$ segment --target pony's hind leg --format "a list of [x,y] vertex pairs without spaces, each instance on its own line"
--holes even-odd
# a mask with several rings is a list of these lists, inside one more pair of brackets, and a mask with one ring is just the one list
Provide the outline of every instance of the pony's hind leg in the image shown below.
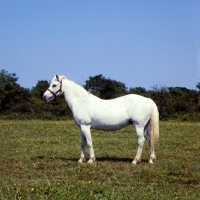
[[157,159],[156,158],[154,147],[154,145],[150,145],[150,158],[149,163],[152,164],[153,164],[153,160]]
[[156,158],[154,147],[154,146],[155,145],[151,144],[150,131],[150,126],[148,122],[147,125],[145,127],[144,131],[144,135],[148,143],[150,150],[150,158],[149,163],[152,164],[153,164],[153,160],[157,159]]
[[153,164],[153,160],[157,159],[156,158],[156,156],[153,142],[149,141],[150,153],[150,158],[149,163],[152,164]]
[[140,162],[140,158],[141,156],[143,147],[145,139],[144,136],[144,127],[135,126],[138,140],[138,147],[137,152],[135,158],[132,163],[136,165],[139,160]]

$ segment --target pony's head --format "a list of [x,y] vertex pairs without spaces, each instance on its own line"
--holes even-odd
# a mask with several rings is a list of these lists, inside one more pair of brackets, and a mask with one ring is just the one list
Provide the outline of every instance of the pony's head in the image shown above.
[[52,80],[51,81],[49,88],[47,89],[43,96],[43,99],[48,102],[54,99],[58,96],[59,96],[63,93],[62,86],[62,80],[66,78],[63,76],[54,75]]

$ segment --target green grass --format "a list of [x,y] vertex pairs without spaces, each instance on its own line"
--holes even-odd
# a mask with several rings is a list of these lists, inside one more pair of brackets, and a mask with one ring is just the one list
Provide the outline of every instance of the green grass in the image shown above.
[[31,200],[54,199],[58,200],[67,199],[114,199],[176,199],[200,199],[200,123],[176,122],[160,122],[160,139],[156,147],[157,159],[153,165],[148,164],[149,154],[149,150],[146,142],[142,156],[142,161],[135,166],[130,163],[136,154],[137,144],[136,136],[131,126],[116,132],[92,131],[94,150],[98,161],[93,164],[84,163],[79,165],[77,161],[80,156],[80,143],[79,130],[72,120],[64,121],[42,121],[36,120],[18,121],[0,120],[0,200],[22,199]]

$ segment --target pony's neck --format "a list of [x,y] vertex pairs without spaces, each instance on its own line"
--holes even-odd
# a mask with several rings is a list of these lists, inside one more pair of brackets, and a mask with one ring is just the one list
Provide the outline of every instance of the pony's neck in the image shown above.
[[68,104],[71,110],[73,111],[73,108],[76,104],[79,101],[84,98],[88,95],[88,92],[83,88],[79,85],[75,83],[74,82],[67,79],[63,79],[63,89],[62,87],[63,91],[64,97]]

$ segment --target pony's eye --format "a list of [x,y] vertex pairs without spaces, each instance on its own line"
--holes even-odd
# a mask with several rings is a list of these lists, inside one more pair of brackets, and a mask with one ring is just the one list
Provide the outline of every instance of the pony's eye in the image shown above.
[[57,86],[54,84],[51,86],[54,88]]

